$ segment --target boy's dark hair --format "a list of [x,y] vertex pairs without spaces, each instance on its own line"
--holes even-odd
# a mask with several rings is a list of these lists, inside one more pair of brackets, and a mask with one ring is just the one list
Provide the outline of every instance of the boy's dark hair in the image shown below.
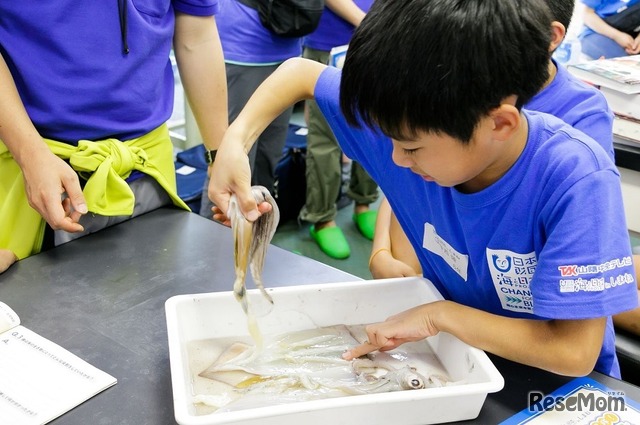
[[486,116],[508,96],[516,95],[518,109],[541,88],[548,77],[549,49],[551,38],[551,16],[544,0],[376,0],[351,39],[343,70],[340,91],[340,106],[350,125],[358,126],[360,117],[368,126],[379,126],[383,133],[397,140],[413,140],[418,131],[444,133],[465,142],[469,141],[480,118]]
[[567,30],[571,22],[575,5],[575,0],[546,0],[547,5],[551,11],[552,19],[559,22],[564,25],[566,31]]

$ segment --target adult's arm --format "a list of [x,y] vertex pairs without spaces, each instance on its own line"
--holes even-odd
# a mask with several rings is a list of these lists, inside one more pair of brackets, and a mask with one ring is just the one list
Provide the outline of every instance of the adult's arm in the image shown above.
[[352,0],[326,0],[326,6],[333,12],[340,17],[354,26],[358,26],[362,20],[365,16],[365,12],[358,7]]
[[0,55],[0,122],[0,138],[10,152],[22,171],[29,203],[47,222],[53,229],[79,233],[83,228],[78,222],[81,215],[87,212],[86,204],[76,172],[65,162],[52,153],[32,123],[18,93],[12,76],[2,55]]
[[317,62],[300,58],[291,58],[280,65],[256,90],[239,115],[229,127],[222,140],[212,171],[208,194],[210,198],[223,214],[226,213],[231,195],[235,192],[242,214],[252,222],[260,216],[254,197],[250,194],[250,170],[247,154],[255,141],[268,125],[286,109],[301,100],[313,98],[316,82],[326,66]]
[[192,110],[206,148],[210,150],[217,149],[228,126],[226,73],[221,45],[215,19],[210,16],[200,17],[177,12],[174,39],[174,50],[179,71],[186,97]]

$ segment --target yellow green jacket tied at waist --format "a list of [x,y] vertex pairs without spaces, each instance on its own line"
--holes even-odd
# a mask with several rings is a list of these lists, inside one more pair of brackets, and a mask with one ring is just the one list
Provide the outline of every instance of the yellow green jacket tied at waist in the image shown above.
[[[134,194],[125,180],[135,169],[154,178],[171,197],[174,204],[189,211],[188,206],[178,197],[177,192],[172,146],[166,125],[162,125],[144,136],[124,142],[116,139],[109,139],[97,141],[82,140],[75,146],[48,139],[43,139],[56,156],[68,161],[72,168],[78,172],[81,178],[86,180],[83,192],[89,212],[105,216],[132,215],[135,203]],[[46,221],[28,203],[22,172],[20,168],[4,144],[0,140],[0,248],[9,249],[20,259],[41,251]]]

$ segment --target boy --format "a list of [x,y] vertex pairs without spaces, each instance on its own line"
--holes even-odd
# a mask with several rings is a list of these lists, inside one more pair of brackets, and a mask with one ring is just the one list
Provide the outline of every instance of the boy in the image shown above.
[[360,162],[382,188],[419,257],[423,275],[438,288],[446,300],[419,306],[366,328],[369,342],[345,353],[348,360],[378,349],[386,350],[445,331],[469,344],[508,359],[564,375],[581,376],[594,369],[619,378],[610,315],[636,307],[635,280],[617,170],[608,155],[593,140],[553,116],[520,110],[548,79],[551,17],[544,2],[527,0],[377,0],[353,36],[341,77],[340,71],[298,59],[287,62],[262,85],[223,139],[217,163],[213,169],[215,186],[209,193],[224,212],[231,192],[236,192],[246,217],[252,220],[268,207],[257,207],[250,197],[246,150],[268,121],[297,98],[314,96],[347,155]]
[[[557,117],[588,135],[600,144],[615,163],[612,128],[613,114],[605,98],[600,91],[576,78],[550,58],[549,63],[549,77],[542,88],[523,108],[548,113]],[[384,278],[406,276],[420,274],[420,267],[415,253],[399,225],[387,201],[383,199],[380,208],[369,264],[370,270],[374,278]],[[551,55],[563,41],[571,21],[575,4],[574,0],[545,0],[553,18],[551,26],[552,38],[549,51]]]

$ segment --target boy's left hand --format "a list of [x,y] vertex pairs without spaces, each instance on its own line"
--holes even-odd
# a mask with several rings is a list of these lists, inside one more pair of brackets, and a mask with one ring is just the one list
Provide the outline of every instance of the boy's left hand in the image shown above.
[[418,306],[398,314],[390,317],[383,322],[369,325],[366,328],[368,339],[365,343],[345,352],[342,357],[346,360],[351,360],[362,356],[377,350],[386,351],[394,349],[404,343],[418,341],[430,336],[436,335],[439,331],[434,325],[431,316],[442,302],[441,301]]

